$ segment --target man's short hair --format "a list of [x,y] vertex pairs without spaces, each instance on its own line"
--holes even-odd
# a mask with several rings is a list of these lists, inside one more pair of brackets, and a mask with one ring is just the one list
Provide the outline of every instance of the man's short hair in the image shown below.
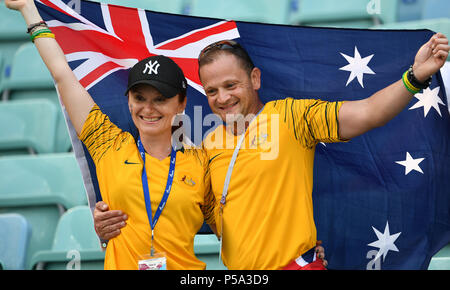
[[253,62],[247,52],[240,44],[235,41],[231,40],[222,40],[209,45],[203,49],[198,58],[199,70],[203,66],[212,63],[219,55],[223,53],[227,53],[235,56],[241,63],[243,69],[244,69],[250,74],[255,66]]

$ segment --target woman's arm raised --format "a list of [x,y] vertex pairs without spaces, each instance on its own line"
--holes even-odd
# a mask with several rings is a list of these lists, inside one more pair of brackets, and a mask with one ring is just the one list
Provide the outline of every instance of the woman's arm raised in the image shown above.
[[[94,103],[93,99],[79,82],[69,66],[62,50],[54,38],[41,37],[33,40],[43,60],[55,81],[59,93],[68,113],[72,123],[77,133],[80,134],[84,123]],[[42,19],[35,5],[33,0],[5,0],[6,6],[11,9],[20,11],[25,20],[27,26],[40,22]]]

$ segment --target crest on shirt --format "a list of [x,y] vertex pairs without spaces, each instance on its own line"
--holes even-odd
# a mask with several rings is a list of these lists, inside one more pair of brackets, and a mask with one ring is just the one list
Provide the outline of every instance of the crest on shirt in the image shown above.
[[180,180],[183,182],[187,185],[191,187],[193,187],[197,184],[196,183],[189,175],[183,175],[182,179]]

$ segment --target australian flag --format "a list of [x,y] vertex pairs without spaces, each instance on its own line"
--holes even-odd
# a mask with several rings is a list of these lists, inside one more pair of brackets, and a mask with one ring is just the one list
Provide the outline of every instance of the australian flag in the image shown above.
[[[125,92],[128,69],[141,59],[156,54],[162,54],[172,58],[183,70],[188,81],[188,104],[185,112],[194,120],[195,111],[200,108],[204,117],[210,112],[198,75],[197,57],[203,47],[221,39],[235,39],[247,49],[256,66],[262,70],[262,87],[259,92],[263,102],[289,97],[298,98],[318,98],[331,101],[363,99],[398,80],[414,61],[415,52],[434,34],[429,30],[395,31],[321,28],[274,25],[174,15],[85,1],[74,7],[69,0],[36,0],[39,11],[54,33],[80,83],[86,88],[103,111],[122,129],[137,134],[128,110]],[[430,87],[415,95],[409,105],[384,127],[375,129],[346,143],[317,145],[314,172],[314,211],[319,240],[323,241],[330,269],[427,269],[432,256],[450,242],[450,118],[445,88],[441,73],[436,73]],[[82,168],[91,208],[101,197],[97,184],[94,165],[87,151],[77,139],[68,120],[75,152]],[[201,126],[204,131],[192,130],[191,140],[198,144],[210,128],[196,119],[191,126]]]

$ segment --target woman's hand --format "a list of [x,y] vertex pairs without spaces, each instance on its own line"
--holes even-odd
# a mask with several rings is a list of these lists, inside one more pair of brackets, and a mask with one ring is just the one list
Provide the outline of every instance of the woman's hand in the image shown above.
[[22,11],[25,7],[30,6],[30,5],[33,6],[35,5],[33,0],[5,0],[5,4],[7,8],[14,10]]

